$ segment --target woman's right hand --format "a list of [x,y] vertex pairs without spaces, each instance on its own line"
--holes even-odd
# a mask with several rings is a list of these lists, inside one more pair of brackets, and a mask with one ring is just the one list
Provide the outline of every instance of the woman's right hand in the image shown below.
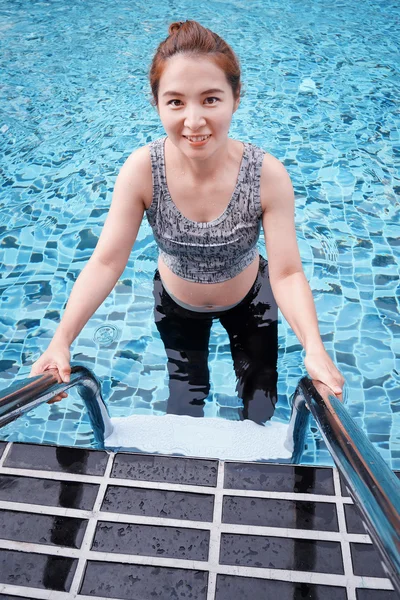
[[[53,371],[59,383],[65,382],[66,383],[70,381],[70,374],[71,370],[70,363],[70,351],[68,346],[51,343],[48,348],[31,367],[30,377],[36,376],[49,370]],[[50,404],[59,401],[68,396],[67,392],[62,392],[47,402]]]

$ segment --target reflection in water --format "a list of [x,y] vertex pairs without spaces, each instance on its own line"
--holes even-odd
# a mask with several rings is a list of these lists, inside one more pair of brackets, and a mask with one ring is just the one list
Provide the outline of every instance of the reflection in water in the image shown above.
[[[294,557],[293,564],[295,570],[299,570],[316,571],[316,545],[307,539],[306,545],[302,539],[295,539],[293,547],[294,549]],[[305,469],[301,467],[294,467],[295,479],[295,487],[297,492],[313,489],[315,485],[315,474],[314,469]],[[307,598],[307,600],[318,600],[315,586],[306,583],[296,584],[296,592],[299,591],[301,598]],[[296,506],[295,513],[296,517],[295,522],[295,529],[303,529],[303,517]],[[310,502],[308,506],[312,528],[316,507],[315,503]]]
[[277,357],[278,343],[277,320],[277,308],[269,282],[267,261],[260,256],[260,265],[257,277],[251,289],[241,302],[229,310],[212,312],[197,312],[184,308],[176,303],[164,288],[158,270],[154,276],[155,321],[167,354],[169,378],[169,396],[167,413],[197,417],[202,417],[205,401],[210,391],[210,383],[208,362],[210,333],[213,320],[218,319],[228,333],[235,374],[237,379],[237,394],[243,401],[243,407],[239,413],[239,420],[249,419],[262,424],[273,416],[277,399]]
[[[43,578],[43,583],[46,589],[52,589],[66,591],[65,587],[67,578],[71,569],[71,560],[53,556],[48,556],[45,564]],[[73,519],[69,520],[55,519],[53,529],[51,533],[51,542],[58,546],[78,547],[76,542],[76,538],[82,522],[78,519]],[[79,462],[81,466],[80,471],[84,471],[83,467],[85,466],[89,455],[88,451],[80,449],[76,449],[65,447],[56,447],[56,458],[63,471],[70,471],[72,466]],[[77,486],[69,487],[69,482],[60,482],[59,502],[58,506],[79,506],[82,493],[82,486]]]

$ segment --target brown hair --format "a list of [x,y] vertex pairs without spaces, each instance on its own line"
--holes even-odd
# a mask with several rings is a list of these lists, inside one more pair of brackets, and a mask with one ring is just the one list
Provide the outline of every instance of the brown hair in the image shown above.
[[218,67],[223,70],[230,85],[235,99],[239,98],[241,90],[241,77],[239,60],[230,46],[218,35],[193,20],[188,20],[184,22],[174,22],[169,26],[168,37],[158,46],[151,65],[149,75],[154,104],[158,105],[158,94],[160,78],[165,68],[165,64],[168,59],[177,54],[189,54],[193,56],[202,55],[209,55]]

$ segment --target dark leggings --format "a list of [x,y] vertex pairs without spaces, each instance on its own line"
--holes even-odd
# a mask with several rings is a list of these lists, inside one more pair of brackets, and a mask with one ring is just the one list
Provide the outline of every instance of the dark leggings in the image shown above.
[[195,312],[179,306],[168,294],[162,284],[158,270],[154,276],[155,321],[168,357],[169,387],[169,395],[167,413],[197,417],[203,416],[203,407],[210,390],[208,361],[210,332],[213,319],[219,319],[229,336],[230,346],[237,382],[237,394],[243,401],[243,408],[239,412],[239,420],[250,419],[258,423],[263,423],[272,417],[276,403],[277,365],[277,306],[269,283],[268,262],[260,256],[259,272],[253,286],[243,300],[236,306],[226,311],[210,312]]

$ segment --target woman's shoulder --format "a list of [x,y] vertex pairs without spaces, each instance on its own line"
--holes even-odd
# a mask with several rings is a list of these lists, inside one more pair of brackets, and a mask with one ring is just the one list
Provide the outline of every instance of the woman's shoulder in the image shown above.
[[123,181],[128,185],[132,186],[139,190],[142,198],[146,207],[151,204],[152,194],[152,169],[149,145],[145,145],[134,150],[128,157],[122,167],[119,174],[119,179]]

